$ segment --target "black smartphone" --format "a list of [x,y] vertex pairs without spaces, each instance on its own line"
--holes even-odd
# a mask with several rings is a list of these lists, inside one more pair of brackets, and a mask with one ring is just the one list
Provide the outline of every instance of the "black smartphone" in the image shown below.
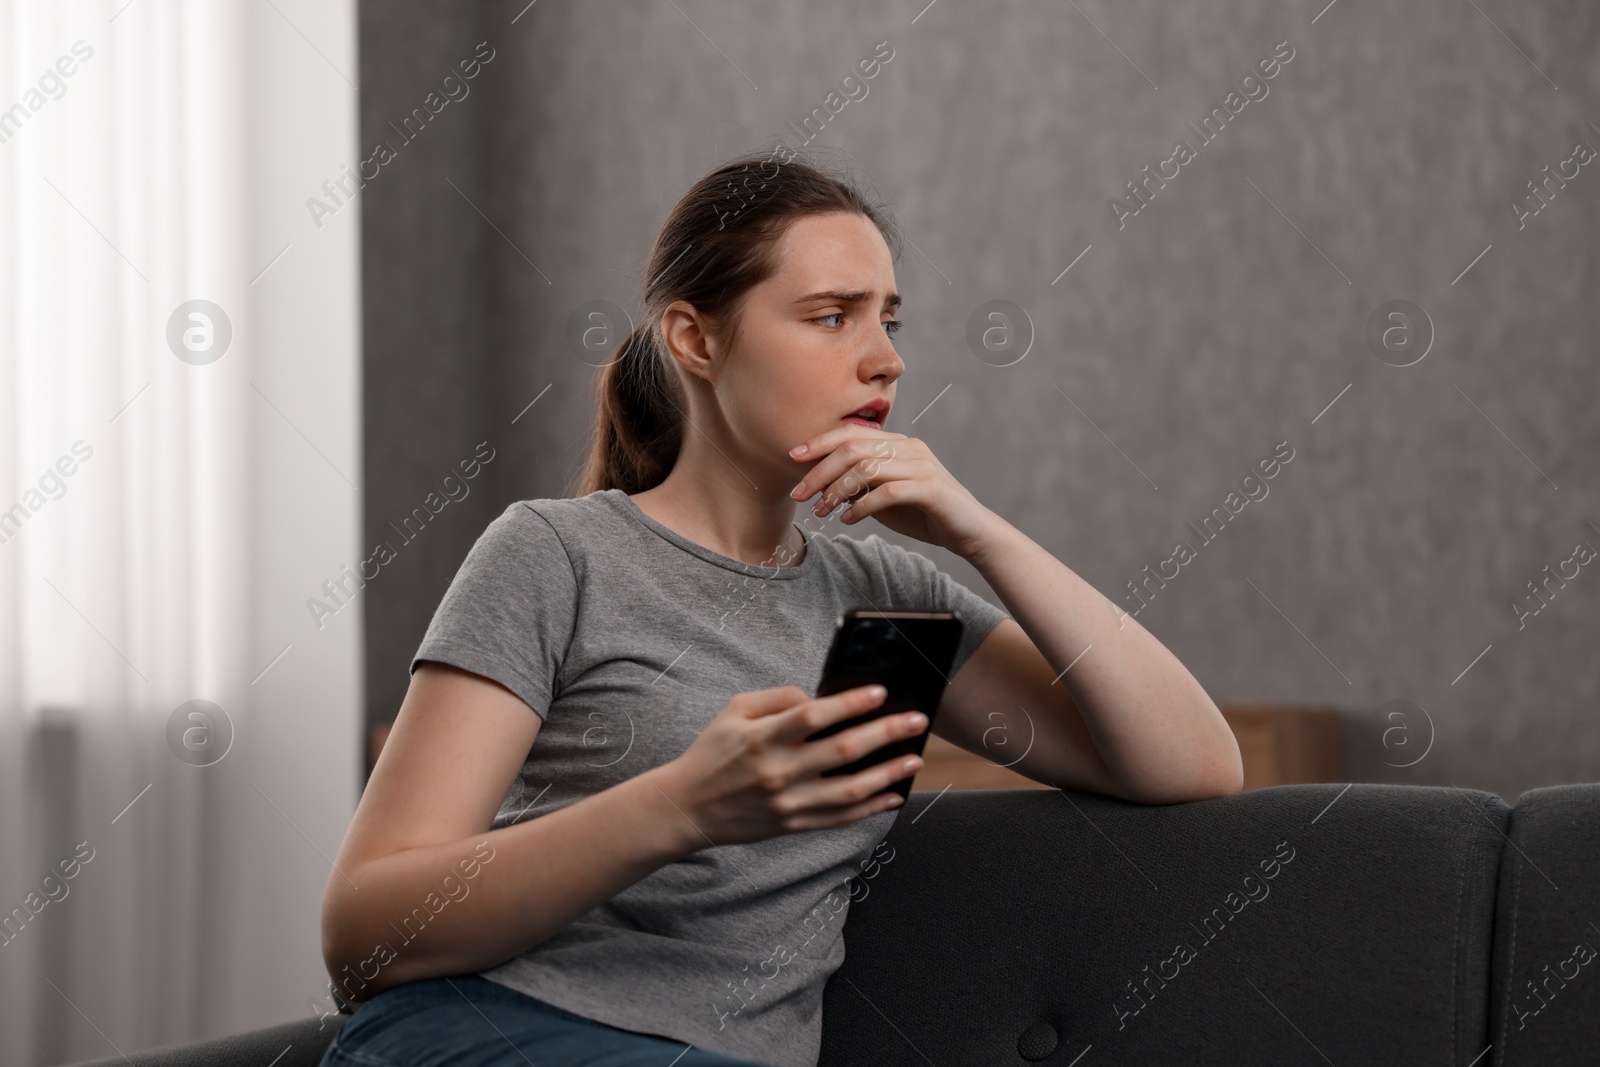
[[[880,705],[863,714],[826,727],[805,738],[808,743],[880,717],[917,709],[928,718],[928,728],[921,734],[891,742],[853,762],[821,772],[822,777],[853,774],[877,763],[909,754],[921,755],[938,709],[963,628],[962,620],[954,612],[884,611],[849,609],[839,618],[816,695],[820,697],[874,683],[885,685],[888,694]],[[897,780],[888,787],[908,800],[913,776]]]

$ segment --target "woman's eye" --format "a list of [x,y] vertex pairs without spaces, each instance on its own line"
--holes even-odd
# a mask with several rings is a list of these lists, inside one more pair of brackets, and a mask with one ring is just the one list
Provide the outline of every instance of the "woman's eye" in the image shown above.
[[[900,330],[903,324],[900,320],[891,320],[882,324],[891,337]],[[842,319],[845,314],[841,312],[819,317],[811,321],[824,322],[829,319]]]

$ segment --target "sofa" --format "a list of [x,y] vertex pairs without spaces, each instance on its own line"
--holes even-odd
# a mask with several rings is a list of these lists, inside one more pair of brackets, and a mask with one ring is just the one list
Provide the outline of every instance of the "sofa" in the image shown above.
[[[1041,1063],[1066,1067],[1145,1064],[1445,1065],[1487,1067],[1600,1063],[1600,783],[1532,789],[1511,809],[1495,794],[1450,786],[1320,784],[1277,786],[1195,803],[1149,807],[1089,793],[1054,790],[914,792],[852,892],[844,963],[825,989],[822,1066],[963,1067]],[[93,1061],[95,1065],[312,1067],[345,1017],[317,1018],[302,1019],[234,1036]]]

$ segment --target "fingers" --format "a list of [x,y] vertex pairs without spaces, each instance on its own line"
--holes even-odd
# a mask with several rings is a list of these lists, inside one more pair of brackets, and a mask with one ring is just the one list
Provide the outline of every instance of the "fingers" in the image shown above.
[[868,440],[906,440],[907,435],[878,427],[868,427],[851,423],[842,423],[796,446],[790,452],[790,456],[798,462],[813,461],[830,453],[844,442],[857,438],[864,438]]
[[790,685],[738,693],[729,702],[729,706],[748,719],[763,718],[795,707],[810,699],[807,693],[798,686]]
[[830,829],[845,826],[867,817],[889,811],[902,805],[901,797],[895,792],[873,797],[861,803],[842,808],[817,809],[786,819],[787,829],[792,832],[820,829]]
[[804,745],[793,765],[795,780],[837,767],[843,766],[874,752],[892,742],[917,736],[928,730],[927,718],[919,712],[911,711],[881,717]]
[[874,766],[842,779],[822,779],[793,787],[776,801],[780,815],[789,829],[804,829],[840,825],[898,806],[901,800],[897,792],[884,793],[897,781],[914,776],[924,762],[917,756],[903,756]]
[[812,513],[818,517],[824,517],[841,504],[858,500],[865,496],[871,488],[872,480],[877,471],[868,472],[863,470],[864,463],[859,463],[849,469],[837,480],[822,487],[820,494],[812,507]]
[[[862,427],[851,427],[874,436],[850,438],[841,443],[819,461],[803,478],[791,495],[798,500],[806,500],[819,491],[835,487],[836,494],[840,489],[850,489],[843,495],[851,496],[860,491],[881,465],[895,456],[895,441],[904,435],[890,435],[883,431],[872,431]],[[852,489],[849,483],[861,483]]]
[[772,719],[767,737],[768,742],[790,743],[802,741],[816,731],[859,715],[881,705],[887,695],[881,686],[866,685],[811,700],[802,695],[798,706],[791,704],[786,713]]
[[914,483],[902,480],[885,482],[872,490],[854,498],[849,507],[841,516],[841,521],[847,524],[853,524],[901,501],[905,500],[904,494],[907,487]]
[[908,477],[913,469],[901,461],[890,465],[897,457],[892,453],[885,455],[874,455],[859,461],[844,471],[836,481],[821,487],[821,492],[813,509],[814,515],[825,516],[834,508],[843,503],[858,505],[877,491]]

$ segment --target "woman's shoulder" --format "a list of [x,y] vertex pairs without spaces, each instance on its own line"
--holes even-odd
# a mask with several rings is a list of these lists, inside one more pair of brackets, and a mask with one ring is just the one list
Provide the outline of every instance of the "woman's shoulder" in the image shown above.
[[613,556],[630,533],[627,519],[620,509],[617,490],[608,490],[577,497],[521,499],[510,503],[482,531],[477,548],[481,553],[507,556],[521,564],[541,564],[558,560],[580,577],[591,558]]
[[862,536],[840,532],[832,534],[813,534],[813,540],[827,544],[839,552],[858,558],[879,559],[887,555],[898,556],[910,555],[912,551],[886,539],[876,532],[868,533]]
[[614,491],[598,491],[584,496],[552,498],[529,498],[510,502],[494,521],[498,525],[545,525],[555,528],[558,532],[579,531],[598,518],[615,516],[617,512]]
[[896,544],[873,532],[861,537],[840,533],[831,535],[814,534],[811,544],[821,546],[824,556],[836,566],[847,567],[866,576],[879,578],[891,585],[906,586],[925,581],[929,572],[938,568],[926,555]]

